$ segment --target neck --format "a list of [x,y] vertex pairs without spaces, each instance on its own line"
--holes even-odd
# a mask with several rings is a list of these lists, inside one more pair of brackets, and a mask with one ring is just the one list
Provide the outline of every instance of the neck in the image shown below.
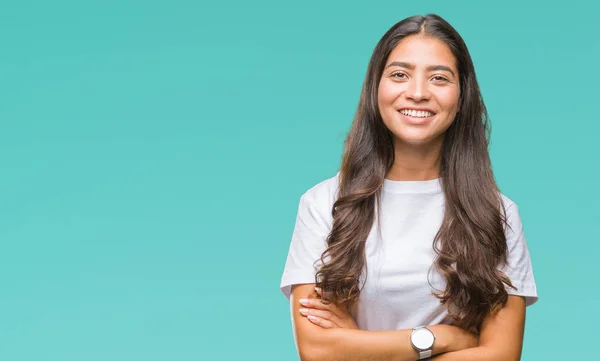
[[429,144],[426,146],[418,146],[406,144],[399,141],[395,141],[394,148],[395,157],[394,162],[387,174],[386,178],[390,180],[405,181],[424,181],[439,178],[439,172],[441,160],[441,151],[443,138],[433,144]]

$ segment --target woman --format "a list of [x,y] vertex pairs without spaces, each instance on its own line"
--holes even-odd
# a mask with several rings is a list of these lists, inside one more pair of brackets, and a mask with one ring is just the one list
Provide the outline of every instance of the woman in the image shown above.
[[290,299],[294,334],[301,360],[399,360],[518,360],[521,354],[526,308],[538,299],[529,253],[516,204],[500,193],[494,179],[489,158],[487,112],[481,97],[471,57],[461,36],[441,16],[431,15],[409,17],[394,25],[377,44],[369,64],[357,112],[346,141],[341,168],[336,175],[319,183],[302,195],[281,285],[282,292]]

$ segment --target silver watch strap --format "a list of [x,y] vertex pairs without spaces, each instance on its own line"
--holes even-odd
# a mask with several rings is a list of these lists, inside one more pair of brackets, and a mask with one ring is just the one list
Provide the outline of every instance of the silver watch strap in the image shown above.
[[432,351],[430,348],[429,350],[421,351],[419,353],[419,360],[427,359],[431,357],[432,355]]

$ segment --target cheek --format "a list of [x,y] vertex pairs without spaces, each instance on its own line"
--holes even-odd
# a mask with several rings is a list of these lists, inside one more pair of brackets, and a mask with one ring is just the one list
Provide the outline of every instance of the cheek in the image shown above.
[[459,98],[458,93],[456,90],[449,90],[449,91],[438,94],[437,98],[439,103],[445,110],[449,112],[453,112],[457,110]]
[[395,101],[398,96],[399,90],[394,86],[385,81],[381,81],[378,90],[378,100],[380,107],[385,106],[389,106]]

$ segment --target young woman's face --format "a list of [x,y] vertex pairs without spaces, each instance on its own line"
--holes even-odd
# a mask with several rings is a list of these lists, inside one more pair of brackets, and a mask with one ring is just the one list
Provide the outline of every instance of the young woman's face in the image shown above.
[[401,40],[391,53],[386,62],[378,89],[378,105],[384,123],[394,136],[396,142],[413,145],[425,145],[439,139],[452,123],[457,111],[460,93],[459,82],[459,77],[454,56],[446,44],[437,38],[412,35]]

